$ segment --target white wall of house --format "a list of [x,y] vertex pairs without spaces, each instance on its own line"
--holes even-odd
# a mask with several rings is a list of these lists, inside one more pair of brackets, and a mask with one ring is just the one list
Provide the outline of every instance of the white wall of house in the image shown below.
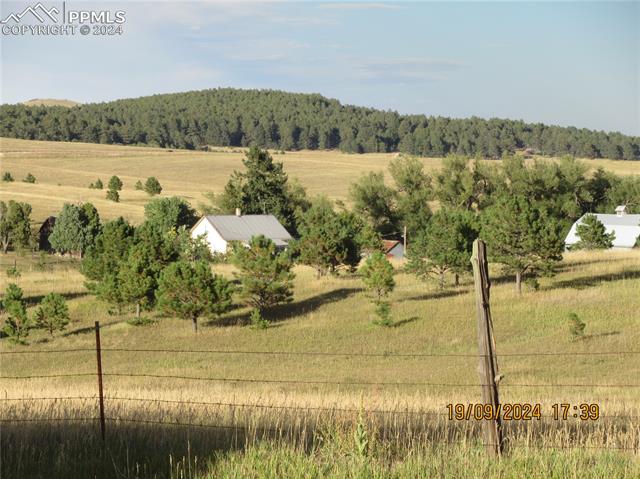
[[211,224],[205,217],[200,220],[194,227],[191,232],[191,237],[194,238],[204,235],[211,249],[212,253],[227,253],[228,242],[224,240]]

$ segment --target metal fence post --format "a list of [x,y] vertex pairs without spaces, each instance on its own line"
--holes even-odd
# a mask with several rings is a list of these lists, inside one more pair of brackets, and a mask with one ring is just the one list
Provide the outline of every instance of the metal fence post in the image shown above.
[[104,442],[105,439],[105,426],[104,403],[103,388],[102,365],[101,356],[100,333],[100,328],[99,321],[95,321],[96,346],[97,362],[98,389],[99,395],[100,424],[101,433],[101,437]]

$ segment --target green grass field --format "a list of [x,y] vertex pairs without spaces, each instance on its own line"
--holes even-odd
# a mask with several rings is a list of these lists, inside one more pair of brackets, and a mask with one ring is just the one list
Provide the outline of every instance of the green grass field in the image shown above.
[[[491,461],[484,455],[478,421],[449,421],[445,416],[447,404],[480,402],[476,358],[463,356],[478,353],[472,279],[464,276],[460,286],[439,291],[435,283],[418,281],[395,263],[397,287],[391,298],[394,328],[372,325],[373,309],[359,279],[346,275],[317,278],[309,267],[296,267],[294,302],[274,309],[270,328],[256,331],[247,326],[248,308],[240,307],[221,317],[204,320],[196,336],[187,322],[145,311],[149,324],[134,327],[130,310],[117,315],[87,292],[75,261],[52,256],[0,254],[0,276],[3,290],[11,280],[23,289],[31,310],[50,290],[66,296],[73,324],[54,338],[36,330],[25,347],[0,342],[0,357],[0,415],[3,420],[48,419],[42,422],[2,423],[2,477],[452,477],[638,477],[640,473],[640,364],[637,353],[640,342],[640,250],[567,253],[555,277],[542,279],[539,291],[526,288],[521,298],[515,294],[511,278],[492,267],[492,308],[504,403],[540,403],[545,417],[539,421],[512,421],[505,424],[510,453],[503,461]],[[92,201],[105,219],[123,215],[140,222],[147,195],[132,188],[136,180],[157,175],[167,195],[181,195],[196,205],[204,191],[220,191],[232,169],[240,167],[241,153],[167,151],[159,149],[2,140],[2,171],[11,171],[17,182],[1,185],[0,198],[32,202],[35,220],[57,212],[65,201]],[[345,199],[349,184],[364,171],[384,168],[393,155],[345,155],[333,152],[301,152],[275,156],[310,192]],[[95,397],[97,393],[93,323],[101,322],[108,441],[102,446],[95,421],[96,399],[11,401],[17,398]],[[549,416],[555,403],[598,403],[602,417],[596,421],[555,420]],[[100,176],[104,183],[114,173],[125,181],[122,204],[110,203],[86,186]],[[587,324],[584,339],[571,340],[568,323],[569,313],[576,313]],[[640,167],[626,162],[593,162],[624,174],[640,174]],[[359,420],[370,444],[366,454],[359,454],[354,432]],[[210,350],[218,353],[128,352],[113,349]],[[9,380],[6,376],[76,374],[88,376]],[[163,375],[206,378],[197,380],[131,377],[127,374]],[[232,277],[233,266],[213,265],[216,272]],[[19,182],[29,171],[39,179],[35,185]],[[24,354],[59,349],[88,349],[79,352]],[[22,275],[9,279],[6,270],[15,263]],[[440,159],[424,159],[430,171],[438,168]],[[154,422],[192,424],[197,426],[158,425]],[[61,422],[59,418],[76,418],[76,423]]]

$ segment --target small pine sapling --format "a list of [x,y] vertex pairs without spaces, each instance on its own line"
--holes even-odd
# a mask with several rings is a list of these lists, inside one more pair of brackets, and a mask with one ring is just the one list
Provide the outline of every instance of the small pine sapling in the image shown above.
[[584,338],[584,332],[586,327],[586,323],[580,319],[580,317],[575,313],[573,312],[569,314],[568,320],[569,326],[569,330],[572,340],[576,340]]

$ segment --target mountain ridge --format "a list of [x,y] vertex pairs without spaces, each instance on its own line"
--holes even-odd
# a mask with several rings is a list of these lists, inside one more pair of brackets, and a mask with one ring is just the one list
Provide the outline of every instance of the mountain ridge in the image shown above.
[[455,154],[494,158],[521,150],[556,156],[568,154],[583,157],[640,160],[640,138],[619,133],[525,122],[521,120],[468,118],[458,119],[421,115],[403,115],[394,111],[348,105],[319,94],[293,93],[276,90],[249,90],[230,88],[215,88],[188,92],[159,94],[135,98],[77,105],[70,108],[43,107],[5,104],[0,106],[0,136],[28,139],[156,146],[171,148],[206,149],[208,145],[225,146],[257,146],[285,150],[312,149],[336,149],[356,153],[381,152],[401,152],[423,156],[443,156]]

